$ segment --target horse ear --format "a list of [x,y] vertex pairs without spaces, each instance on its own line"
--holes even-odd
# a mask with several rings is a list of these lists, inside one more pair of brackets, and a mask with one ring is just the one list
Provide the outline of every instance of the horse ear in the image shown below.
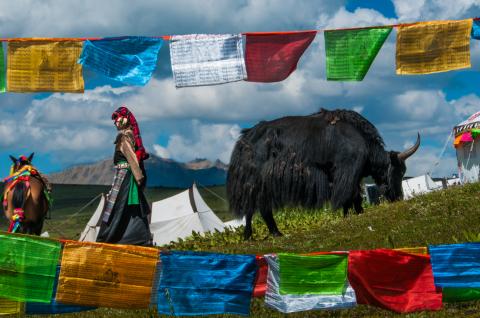
[[17,161],[17,159],[11,155],[9,155],[10,158],[15,165]]
[[28,158],[28,161],[31,163],[33,159],[34,155],[34,152],[32,152]]

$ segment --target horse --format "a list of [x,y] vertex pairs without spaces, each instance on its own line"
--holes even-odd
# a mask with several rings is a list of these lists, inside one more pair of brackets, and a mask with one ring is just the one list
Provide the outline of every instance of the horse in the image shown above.
[[22,155],[18,159],[10,155],[13,164],[10,171],[10,176],[4,179],[4,189],[3,206],[5,215],[10,222],[9,232],[28,234],[40,235],[43,227],[44,220],[50,207],[49,198],[49,186],[48,182],[31,164],[34,154],[33,152],[28,158]]

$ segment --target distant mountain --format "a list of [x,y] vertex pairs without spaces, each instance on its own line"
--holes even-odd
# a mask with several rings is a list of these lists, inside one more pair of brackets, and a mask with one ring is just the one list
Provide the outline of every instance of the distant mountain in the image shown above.
[[[228,166],[219,160],[213,162],[206,159],[196,159],[190,162],[184,163],[151,155],[151,157],[145,162],[145,166],[147,173],[147,187],[173,187],[184,188],[188,187],[195,181],[203,186],[220,185],[225,184]],[[94,163],[74,166],[57,173],[53,173],[48,176],[49,180],[53,183],[64,184],[81,184],[104,185],[110,185],[113,179],[114,171],[112,160],[108,159]]]

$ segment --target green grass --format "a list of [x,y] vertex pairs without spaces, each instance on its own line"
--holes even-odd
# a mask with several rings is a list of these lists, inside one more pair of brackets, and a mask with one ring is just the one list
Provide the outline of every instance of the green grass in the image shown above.
[[[234,253],[246,253],[259,254],[273,252],[291,252],[300,253],[318,251],[405,247],[424,246],[429,244],[452,243],[470,241],[478,241],[480,237],[480,185],[478,183],[432,193],[407,201],[390,204],[384,203],[378,206],[368,207],[363,215],[351,215],[344,219],[340,212],[336,213],[327,210],[309,211],[297,208],[287,208],[277,212],[275,216],[278,226],[285,236],[278,238],[266,238],[268,234],[267,228],[257,215],[254,220],[254,229],[253,240],[244,242],[242,238],[243,227],[236,232],[230,231],[202,236],[196,235],[167,247],[172,249]],[[289,314],[288,317],[393,317],[397,314],[370,306],[359,306],[350,310],[327,311],[315,311]],[[410,314],[402,317],[480,317],[480,301],[445,305],[441,311]],[[68,204],[79,207],[99,192],[97,188],[90,193],[88,187],[65,189],[65,198],[57,201],[59,221],[74,211]],[[151,317],[152,311],[131,311],[107,309],[99,309],[92,312],[70,315],[64,317]],[[285,315],[265,307],[262,299],[253,299],[251,317],[285,317]],[[223,219],[231,218],[226,211],[226,203],[204,190],[200,189],[202,195],[215,212],[219,211]],[[148,198],[156,200],[179,191],[168,189],[152,189],[148,191]],[[225,189],[218,187],[213,190],[223,196]],[[78,195],[83,196],[82,200],[68,199],[70,195],[76,199]],[[78,232],[84,227],[84,222],[80,228],[71,231]],[[55,222],[55,211],[53,215]]]

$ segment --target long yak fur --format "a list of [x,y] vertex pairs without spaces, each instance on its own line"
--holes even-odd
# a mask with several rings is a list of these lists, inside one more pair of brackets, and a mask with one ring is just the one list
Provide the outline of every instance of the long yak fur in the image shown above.
[[[376,128],[367,120],[358,113],[348,110],[337,110],[331,111],[323,109],[319,112],[308,116],[293,116],[280,118],[272,121],[262,121],[252,128],[244,129],[232,152],[227,178],[227,194],[231,211],[239,217],[247,216],[246,239],[251,235],[250,222],[254,211],[259,210],[267,224],[271,233],[281,235],[273,219],[272,210],[289,205],[302,206],[308,208],[321,208],[329,200],[333,209],[344,208],[344,213],[355,203],[361,208],[360,182],[363,177],[370,175],[374,178],[377,184],[390,184],[390,194],[394,200],[401,196],[401,182],[406,165],[397,158],[398,152],[387,152],[384,148],[384,143]],[[402,171],[391,174],[390,165],[399,166]],[[391,180],[395,175],[401,175],[399,180]]]

